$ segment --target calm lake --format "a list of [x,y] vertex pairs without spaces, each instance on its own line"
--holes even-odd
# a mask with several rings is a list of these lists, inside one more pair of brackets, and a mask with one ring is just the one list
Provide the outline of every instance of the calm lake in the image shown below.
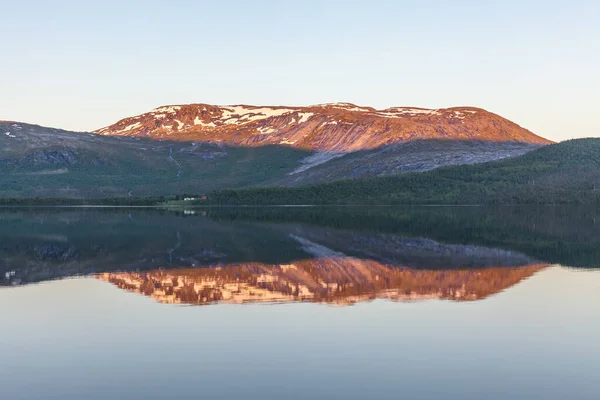
[[174,211],[148,209],[0,208],[0,399],[234,399],[599,399],[600,387],[600,210],[562,207],[394,207],[344,208],[287,207],[283,208],[197,209]]

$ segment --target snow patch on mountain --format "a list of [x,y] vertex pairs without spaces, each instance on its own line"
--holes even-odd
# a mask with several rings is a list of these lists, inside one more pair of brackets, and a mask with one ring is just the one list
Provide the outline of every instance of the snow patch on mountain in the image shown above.
[[178,111],[181,110],[181,106],[162,106],[152,110],[152,113],[165,113],[174,114]]
[[224,107],[221,107],[222,111],[221,120],[226,124],[232,124],[253,122],[273,117],[277,117],[294,112],[297,110],[286,108],[277,108],[263,107],[251,108],[243,106],[228,106]]
[[129,131],[140,127],[143,125],[139,122],[136,122],[136,123],[129,125],[122,129],[124,131]]
[[266,127],[260,127],[259,130],[261,134],[267,134],[274,133],[276,131],[273,127],[269,126],[264,126]]
[[206,123],[199,118],[201,117],[196,116],[194,120],[194,125],[197,126],[212,127],[216,127],[215,123],[213,122]]
[[308,121],[313,115],[314,117],[314,113],[300,113],[298,114],[299,118],[298,123],[301,124]]
[[408,116],[429,115],[443,115],[436,109],[429,109],[413,108],[397,107],[393,107],[387,109],[375,112],[375,115],[381,116],[389,118],[400,118]]

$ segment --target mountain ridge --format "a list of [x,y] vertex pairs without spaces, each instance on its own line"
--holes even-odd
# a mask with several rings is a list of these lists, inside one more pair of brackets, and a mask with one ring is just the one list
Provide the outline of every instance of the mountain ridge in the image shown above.
[[308,106],[264,106],[242,105],[220,106],[201,103],[162,106],[142,114],[125,118],[112,125],[93,131],[98,134],[108,136],[133,136],[186,141],[216,142],[231,145],[260,146],[269,144],[284,145],[315,151],[335,153],[346,153],[358,150],[368,150],[419,139],[476,140],[494,142],[521,142],[543,145],[551,142],[500,116],[480,108],[466,106],[434,109],[414,107],[391,107],[383,110],[346,103],[333,103]]

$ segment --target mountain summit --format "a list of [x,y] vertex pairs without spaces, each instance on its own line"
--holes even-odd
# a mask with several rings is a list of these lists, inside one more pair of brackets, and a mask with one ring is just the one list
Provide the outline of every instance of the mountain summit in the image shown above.
[[382,110],[345,103],[333,103],[305,107],[255,106],[242,105],[222,106],[199,104],[163,106],[144,114],[123,119],[112,125],[94,132],[109,136],[140,136],[158,139],[211,142],[242,146],[285,145],[310,150],[334,152],[345,152],[371,149],[412,140],[427,139],[471,140],[491,142],[519,142],[535,144],[547,144],[551,142],[506,119],[482,109],[470,107],[457,107],[442,109],[427,109],[411,107],[395,107]]

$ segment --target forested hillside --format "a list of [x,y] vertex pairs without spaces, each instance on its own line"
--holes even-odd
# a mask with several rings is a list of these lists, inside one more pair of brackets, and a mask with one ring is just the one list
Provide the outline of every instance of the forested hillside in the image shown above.
[[229,205],[351,204],[480,204],[484,203],[505,204],[560,204],[600,203],[600,139],[578,139],[543,147],[516,158],[480,164],[446,167],[427,172],[353,180],[343,180],[327,183],[290,188],[274,187],[217,191],[209,195],[206,203]]

